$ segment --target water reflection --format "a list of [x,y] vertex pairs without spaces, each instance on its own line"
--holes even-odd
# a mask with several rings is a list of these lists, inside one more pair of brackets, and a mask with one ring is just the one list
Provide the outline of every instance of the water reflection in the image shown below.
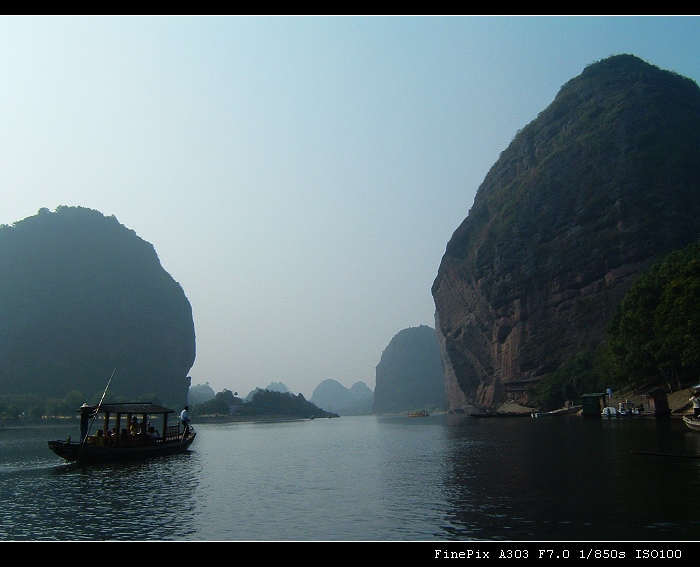
[[3,504],[0,520],[0,537],[4,540],[158,540],[179,539],[193,530],[192,525],[196,510],[191,499],[201,473],[201,466],[194,452],[167,458],[167,467],[162,459],[132,464],[115,464],[86,467],[73,464],[64,464],[46,448],[47,431],[29,431],[6,435],[0,445],[13,446],[14,452],[3,452],[4,460],[0,468],[0,494]]
[[443,455],[443,448],[435,442],[435,432],[423,427],[406,428],[406,418],[395,420],[364,417],[268,424],[240,424],[206,427],[196,451],[207,461],[207,478],[201,481],[196,496],[200,509],[198,516],[199,534],[193,539],[326,541],[391,540],[433,538],[435,506],[434,494],[440,491],[431,480],[436,477],[435,464]]
[[666,455],[700,456],[700,434],[687,430],[680,419],[585,420],[579,417],[483,419],[454,415],[433,415],[425,419],[361,417],[281,423],[198,426],[198,437],[190,453],[138,463],[82,467],[65,463],[47,448],[47,439],[66,438],[69,432],[0,431],[0,538],[4,540],[104,540],[367,541],[466,540],[561,541],[695,540],[700,526],[700,459]]
[[638,454],[639,451],[700,455],[700,435],[687,435],[680,420],[647,418],[606,420],[589,420],[574,416],[537,420],[529,418],[476,419],[465,416],[450,416],[447,425],[450,439],[449,456],[450,467],[445,478],[446,494],[451,504],[451,525],[444,530],[454,539],[596,541],[692,539],[697,537],[699,494],[697,488],[700,460]]

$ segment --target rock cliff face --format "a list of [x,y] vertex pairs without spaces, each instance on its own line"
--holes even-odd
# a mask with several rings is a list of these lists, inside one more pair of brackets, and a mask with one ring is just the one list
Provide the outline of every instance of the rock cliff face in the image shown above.
[[606,322],[637,274],[670,252],[696,240],[700,234],[700,90],[694,81],[660,69],[630,55],[618,55],[588,66],[582,74],[564,85],[550,106],[517,134],[481,184],[469,214],[450,239],[432,288],[450,410],[470,404],[489,409],[511,398],[526,403],[525,385],[560,367],[580,352],[604,341]]
[[423,409],[433,410],[445,408],[446,394],[437,335],[434,329],[425,325],[404,329],[394,336],[382,354],[380,361],[376,368],[376,382],[372,410],[374,414],[391,413]]
[[106,217],[97,211],[79,207],[59,207],[54,213],[42,208],[37,215],[0,228],[0,389],[3,394],[38,394],[45,398],[62,397],[72,390],[78,390],[88,399],[101,394],[114,370],[109,393],[132,399],[156,393],[162,401],[180,404],[186,402],[190,379],[188,373],[195,360],[195,334],[191,307],[181,287],[162,267],[153,246],[119,223],[115,217]]

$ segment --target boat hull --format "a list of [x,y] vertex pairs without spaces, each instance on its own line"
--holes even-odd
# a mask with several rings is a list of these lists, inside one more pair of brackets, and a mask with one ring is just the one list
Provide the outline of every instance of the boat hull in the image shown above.
[[469,413],[468,416],[475,418],[507,418],[524,417],[528,417],[532,414],[524,412],[485,412],[483,413]]
[[683,420],[687,427],[692,430],[700,432],[700,418],[697,418],[689,416],[683,416]]
[[48,442],[48,446],[55,454],[69,462],[90,463],[122,462],[140,460],[171,455],[187,451],[196,436],[196,432],[191,432],[186,438],[182,439],[112,447],[99,447],[68,441],[53,440]]
[[566,415],[573,415],[578,414],[582,409],[582,405],[565,408],[561,408],[556,410],[546,411],[540,411],[532,413],[532,417],[540,418],[541,417],[550,417]]

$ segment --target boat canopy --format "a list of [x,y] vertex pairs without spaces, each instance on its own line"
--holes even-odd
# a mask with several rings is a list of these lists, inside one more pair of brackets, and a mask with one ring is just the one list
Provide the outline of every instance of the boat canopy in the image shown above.
[[[89,410],[97,413],[108,414],[164,414],[173,413],[174,410],[148,402],[132,402],[128,403],[108,403],[89,407]],[[86,409],[85,405],[77,411],[82,411]]]

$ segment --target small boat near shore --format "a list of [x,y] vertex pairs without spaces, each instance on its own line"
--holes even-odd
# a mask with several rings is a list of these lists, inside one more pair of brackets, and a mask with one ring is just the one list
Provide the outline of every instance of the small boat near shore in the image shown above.
[[530,413],[526,412],[499,412],[470,413],[468,415],[474,418],[500,418],[523,417],[527,417],[531,415]]
[[[179,421],[169,424],[167,419],[174,410],[148,402],[101,404],[95,407],[85,404],[78,410],[81,415],[81,428],[79,440],[48,440],[48,447],[57,455],[69,462],[88,463],[99,463],[140,460],[186,452],[196,437],[196,433],[192,427],[181,430]],[[99,426],[94,435],[90,435],[90,420],[98,422]],[[156,424],[164,434],[159,433]]]
[[426,417],[430,415],[426,410],[420,410],[418,411],[411,411],[406,413],[407,417]]
[[635,406],[633,402],[626,401],[624,402],[619,402],[618,407],[610,406],[605,406],[600,415],[605,418],[613,418],[637,416],[641,415],[643,413],[641,409]]
[[576,406],[572,406],[549,411],[542,411],[534,412],[531,414],[533,418],[548,417],[552,417],[564,415],[573,415],[579,413],[582,409],[582,405],[578,405]]
[[689,429],[693,431],[700,432],[700,418],[689,415],[684,415],[683,420],[686,425]]

